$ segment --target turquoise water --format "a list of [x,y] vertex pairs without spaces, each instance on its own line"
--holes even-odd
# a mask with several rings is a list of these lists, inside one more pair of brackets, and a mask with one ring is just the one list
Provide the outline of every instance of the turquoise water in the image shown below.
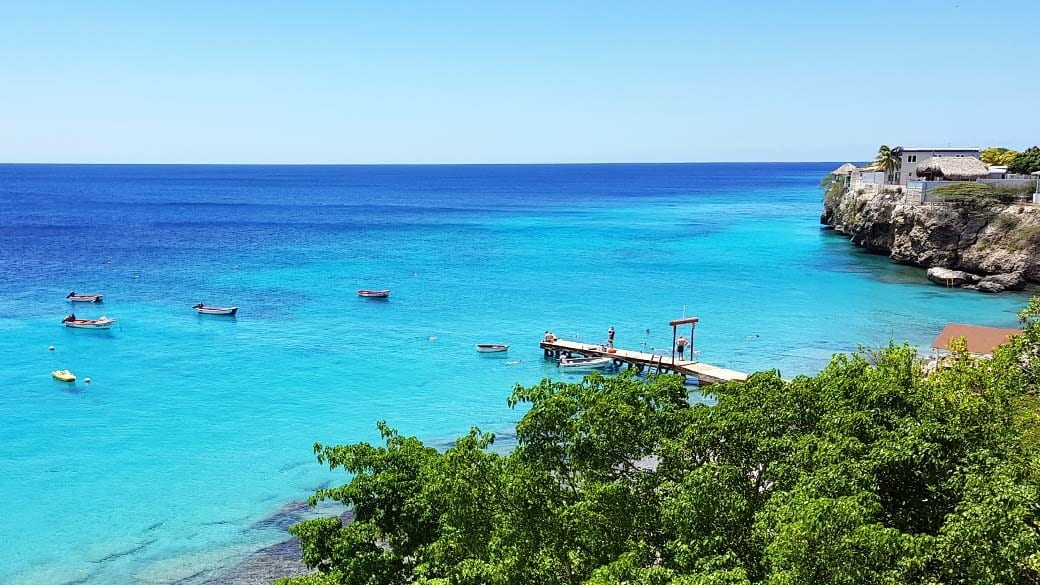
[[[513,385],[560,374],[542,358],[537,342],[547,328],[564,337],[600,342],[614,325],[618,347],[666,349],[672,337],[666,323],[685,314],[701,317],[695,340],[703,361],[740,370],[779,368],[785,377],[819,370],[833,353],[897,340],[925,346],[948,320],[1011,327],[1026,297],[948,290],[926,283],[922,272],[862,253],[818,225],[820,195],[815,183],[834,163],[793,164],[328,167],[0,165],[0,518],[0,583],[183,583],[287,535],[263,520],[333,477],[313,461],[312,443],[375,440],[377,419],[442,446],[474,424],[507,438],[518,415],[504,403]],[[105,293],[103,306],[76,306],[77,315],[119,318],[111,333],[67,330],[58,323],[71,308],[62,298],[72,290]],[[199,317],[189,307],[198,301],[241,306],[238,318]],[[475,342],[511,343],[506,357],[478,355]],[[356,288],[392,288],[387,302],[359,300]],[[74,386],[51,380],[50,371],[68,367],[81,378]]]

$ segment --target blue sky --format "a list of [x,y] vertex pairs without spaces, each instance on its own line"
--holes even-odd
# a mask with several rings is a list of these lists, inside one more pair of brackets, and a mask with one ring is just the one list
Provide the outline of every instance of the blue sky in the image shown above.
[[423,163],[866,160],[879,144],[1025,147],[1040,142],[1040,2],[1029,0],[1003,2],[911,0],[900,2],[545,2],[363,1],[296,2],[33,2],[0,3],[0,162],[311,163]]

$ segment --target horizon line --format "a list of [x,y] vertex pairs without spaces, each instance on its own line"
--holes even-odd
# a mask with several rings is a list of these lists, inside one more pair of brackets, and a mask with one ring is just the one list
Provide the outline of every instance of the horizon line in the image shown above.
[[836,160],[767,160],[753,161],[749,160],[719,161],[591,161],[577,162],[573,161],[563,162],[413,162],[409,163],[397,162],[333,163],[277,162],[39,162],[12,162],[0,161],[0,166],[26,165],[51,166],[527,166],[604,165],[682,165],[705,164],[796,164],[835,163],[841,161]]

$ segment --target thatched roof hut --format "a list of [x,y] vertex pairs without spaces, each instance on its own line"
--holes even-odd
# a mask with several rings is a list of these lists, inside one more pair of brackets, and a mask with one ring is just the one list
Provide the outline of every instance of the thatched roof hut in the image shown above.
[[834,170],[830,172],[830,175],[839,176],[848,175],[855,171],[857,167],[850,163],[845,163]]
[[917,176],[932,180],[939,179],[957,181],[967,181],[986,177],[989,172],[987,165],[980,160],[972,157],[933,157],[919,164],[916,168],[915,172]]

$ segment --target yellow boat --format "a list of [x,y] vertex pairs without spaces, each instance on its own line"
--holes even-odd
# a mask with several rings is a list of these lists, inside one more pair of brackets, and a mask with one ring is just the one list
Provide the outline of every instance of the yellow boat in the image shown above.
[[58,370],[51,373],[54,379],[65,382],[76,382],[76,377],[73,373],[68,370]]

